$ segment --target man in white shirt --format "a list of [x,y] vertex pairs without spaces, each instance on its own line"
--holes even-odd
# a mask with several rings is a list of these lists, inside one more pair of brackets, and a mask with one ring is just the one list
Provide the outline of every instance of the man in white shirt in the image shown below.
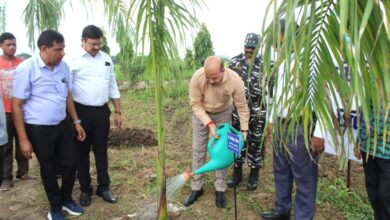
[[120,95],[115,77],[113,62],[109,55],[100,50],[103,35],[101,30],[97,27],[93,25],[88,25],[83,30],[81,39],[83,51],[81,55],[70,62],[70,66],[73,78],[73,89],[72,91],[76,109],[81,121],[76,121],[73,123],[81,123],[87,135],[87,137],[84,142],[77,141],[79,152],[79,162],[77,171],[81,190],[80,199],[80,204],[87,207],[91,202],[92,189],[91,184],[89,154],[90,154],[91,146],[95,157],[98,187],[97,185],[96,195],[101,196],[105,202],[114,203],[118,200],[113,196],[109,190],[110,180],[108,172],[108,164],[107,147],[110,124],[110,116],[111,112],[108,106],[109,99],[112,100],[115,110],[114,122],[117,128],[121,128],[122,120],[121,116]]
[[[274,145],[273,160],[275,191],[275,207],[272,211],[261,212],[260,215],[264,220],[289,220],[292,207],[292,196],[293,182],[295,182],[296,188],[294,206],[294,218],[301,220],[309,220],[314,218],[316,197],[318,170],[318,155],[324,151],[324,141],[318,119],[313,135],[309,137],[311,144],[310,152],[306,148],[304,126],[301,116],[297,118],[293,118],[292,111],[298,111],[293,104],[291,91],[286,91],[289,85],[300,82],[289,81],[285,76],[286,72],[286,68],[291,68],[285,63],[290,63],[291,67],[295,64],[286,60],[278,68],[278,72],[276,78],[276,89],[274,97],[273,107],[270,112],[269,123],[266,139],[266,144],[273,140]],[[283,41],[285,30],[285,19],[280,19],[281,39]],[[272,140],[272,134],[276,129],[275,136]],[[275,129],[271,130],[274,124]],[[310,124],[307,129],[311,129]],[[293,127],[294,131],[289,131]]]

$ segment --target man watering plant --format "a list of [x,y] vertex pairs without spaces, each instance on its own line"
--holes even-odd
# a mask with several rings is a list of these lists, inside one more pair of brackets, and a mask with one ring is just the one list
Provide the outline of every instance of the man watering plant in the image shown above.
[[[240,77],[235,72],[228,68],[224,68],[222,60],[215,56],[210,56],[205,61],[204,66],[196,71],[191,79],[189,87],[189,94],[190,102],[193,112],[193,152],[192,171],[196,170],[204,164],[205,164],[207,144],[209,135],[218,138],[216,131],[216,127],[223,123],[230,122],[231,118],[233,101],[240,118],[241,130],[245,140],[247,135],[249,115],[245,93],[244,84]],[[216,179],[215,183],[216,193],[216,206],[219,208],[224,208],[226,204],[226,199],[225,195],[226,185],[225,181],[226,175],[226,169],[215,171]],[[189,206],[196,202],[199,197],[203,194],[203,180],[204,174],[194,175],[191,185],[192,191],[190,195],[185,199],[184,205]]]

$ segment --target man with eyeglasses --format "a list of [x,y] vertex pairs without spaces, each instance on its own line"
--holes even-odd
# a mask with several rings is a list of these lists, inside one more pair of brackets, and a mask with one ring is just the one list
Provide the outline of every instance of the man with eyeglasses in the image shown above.
[[[216,131],[216,127],[221,124],[230,122],[233,103],[235,104],[240,118],[242,133],[245,140],[247,135],[249,113],[245,96],[244,83],[237,74],[229,68],[225,68],[221,59],[215,56],[210,56],[204,61],[204,66],[196,71],[190,80],[189,91],[190,104],[193,112],[192,123],[193,121],[193,153],[192,170],[194,171],[205,164],[207,146],[209,135],[218,138]],[[226,188],[225,177],[226,179],[226,169],[215,171],[216,179],[215,184],[216,206],[219,208],[224,208],[226,204],[225,192]],[[198,198],[203,195],[203,182],[204,174],[194,175],[191,185],[192,190],[189,196],[185,199],[184,205],[188,207],[197,201]]]
[[81,190],[80,199],[80,204],[84,206],[90,205],[92,192],[90,169],[90,155],[91,147],[94,154],[97,174],[97,185],[96,195],[102,197],[104,201],[111,203],[116,203],[117,199],[109,190],[110,180],[108,172],[108,157],[107,152],[110,123],[110,116],[111,112],[108,103],[111,98],[115,111],[114,123],[116,127],[120,129],[122,122],[121,114],[120,95],[115,77],[113,62],[109,55],[100,50],[103,34],[99,27],[92,25],[88,25],[83,29],[81,42],[83,50],[81,55],[70,62],[70,66],[73,78],[73,97],[76,109],[80,119],[72,122],[75,124],[81,123],[88,137],[83,142],[77,141],[79,156],[79,160],[77,172]]
[[[266,105],[262,101],[262,91],[261,84],[263,77],[260,56],[254,54],[255,49],[259,41],[259,35],[255,33],[247,33],[244,46],[244,52],[236,56],[231,59],[229,67],[236,72],[244,82],[246,97],[248,101],[248,107],[250,112],[248,137],[241,152],[240,157],[236,161],[234,165],[233,175],[232,179],[228,182],[228,187],[232,188],[237,186],[242,181],[243,175],[242,166],[245,161],[245,156],[247,158],[250,171],[246,189],[252,191],[257,189],[259,175],[259,171],[263,164],[262,153],[262,136],[266,118]],[[232,114],[232,125],[238,130],[242,127],[235,107]]]

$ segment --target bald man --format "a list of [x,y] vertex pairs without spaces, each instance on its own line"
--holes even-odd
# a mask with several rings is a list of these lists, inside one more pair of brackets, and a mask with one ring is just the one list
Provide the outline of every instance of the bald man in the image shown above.
[[[215,56],[210,56],[205,61],[204,66],[196,71],[190,80],[189,91],[190,104],[193,111],[193,153],[192,170],[194,171],[205,164],[207,146],[209,135],[218,138],[216,131],[216,127],[223,123],[230,123],[233,105],[233,101],[237,109],[239,116],[241,125],[241,132],[246,140],[248,128],[249,113],[245,93],[244,84],[238,74],[232,70],[224,67],[222,60]],[[226,175],[226,169],[215,171],[216,179],[215,183],[216,193],[216,206],[219,208],[224,208],[226,204],[226,199],[225,195],[226,185],[225,181]],[[191,185],[192,190],[190,194],[186,199],[184,205],[188,207],[194,203],[203,193],[203,180],[204,174],[194,175]]]

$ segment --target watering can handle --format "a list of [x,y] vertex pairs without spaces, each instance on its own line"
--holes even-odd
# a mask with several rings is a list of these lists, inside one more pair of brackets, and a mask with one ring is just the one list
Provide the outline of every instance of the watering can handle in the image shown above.
[[[240,144],[242,148],[243,144],[243,138],[242,134],[231,125],[229,123],[225,123],[220,125],[219,125],[216,131],[216,134],[221,137],[221,132],[225,132],[222,130],[227,127],[228,127],[229,131],[238,136],[239,136],[240,140]],[[213,137],[212,137],[209,142],[207,146],[208,147],[208,151],[211,152],[211,151],[214,146],[216,141],[219,141]]]
[[[212,148],[215,144],[215,142],[218,140],[214,137],[212,137],[209,142],[207,146],[208,148],[208,152],[211,152]],[[220,129],[225,126],[227,125],[224,124],[222,124],[218,126],[216,130],[217,137],[218,135],[220,138],[221,134]]]

